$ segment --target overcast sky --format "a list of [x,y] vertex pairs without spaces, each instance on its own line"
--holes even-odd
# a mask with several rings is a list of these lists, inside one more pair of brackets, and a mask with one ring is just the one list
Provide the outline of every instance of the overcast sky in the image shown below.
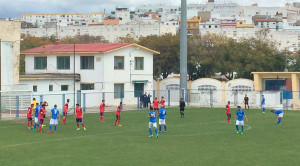
[[[0,18],[7,18],[11,17],[13,18],[20,17],[21,14],[28,13],[80,13],[103,12],[105,8],[107,12],[113,10],[116,6],[121,7],[128,7],[133,10],[136,6],[153,4],[180,5],[181,0],[0,0]],[[235,2],[241,5],[249,5],[257,2],[260,6],[284,6],[285,3],[290,2],[300,2],[300,0],[214,0],[219,3],[224,2]],[[208,0],[187,0],[188,3],[203,3]]]

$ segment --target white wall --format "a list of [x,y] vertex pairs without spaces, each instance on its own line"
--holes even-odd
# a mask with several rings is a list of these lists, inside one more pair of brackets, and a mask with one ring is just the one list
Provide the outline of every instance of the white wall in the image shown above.
[[[225,86],[226,96],[226,102],[229,101],[232,103],[230,104],[236,104],[240,106],[244,105],[243,104],[244,99],[245,95],[247,95],[249,99],[249,103],[250,107],[255,105],[256,97],[256,93],[258,92],[253,91],[254,89],[254,83],[252,80],[246,79],[236,79],[226,82]],[[238,91],[236,100],[237,99],[236,103],[234,103],[235,99],[235,93],[237,93],[232,90],[233,87],[237,87],[235,86],[245,86],[250,87],[252,91]]]
[[2,86],[13,85],[14,83],[14,79],[13,74],[15,74],[11,71],[14,71],[14,59],[15,57],[13,53],[13,42],[1,42],[1,46],[0,44],[1,50],[1,80]]
[[200,78],[202,79],[198,79],[192,82],[191,87],[191,94],[190,99],[193,105],[204,106],[210,106],[210,91],[202,91],[198,90],[199,86],[211,85],[216,87],[216,91],[213,91],[212,94],[213,99],[212,102],[213,102],[213,106],[219,106],[223,105],[222,100],[222,82],[215,79],[205,78]]

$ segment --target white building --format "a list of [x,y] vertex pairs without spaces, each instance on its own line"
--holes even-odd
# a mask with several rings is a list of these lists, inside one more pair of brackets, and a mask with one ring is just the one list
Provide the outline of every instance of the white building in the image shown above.
[[22,14],[21,19],[21,21],[32,23],[34,25],[38,28],[44,27],[43,26],[47,23],[53,23],[57,24],[58,27],[63,26],[87,26],[88,24],[88,15],[80,13],[64,13],[60,14]]
[[112,13],[115,18],[119,18],[120,22],[120,24],[125,24],[131,21],[131,15],[129,10],[127,9],[129,8],[115,8],[117,9],[113,12]]
[[19,70],[20,48],[20,43],[21,39],[20,38],[21,24],[20,22],[10,21],[0,20],[0,26],[1,28],[0,35],[1,65],[0,64],[1,70],[1,87],[2,91],[5,90],[10,90],[8,87],[19,83]]
[[[296,51],[300,49],[300,30],[294,29],[284,29],[280,31],[270,31],[267,37],[270,40],[276,43],[277,43],[278,49],[285,50],[283,49],[288,49],[291,51]],[[256,33],[257,31],[263,29],[261,28],[207,28],[203,28],[199,30],[201,34],[214,33],[221,35],[223,35],[234,39],[239,40],[242,38],[247,38],[256,37]]]
[[230,17],[237,16],[238,12],[238,9],[239,5],[235,3],[215,3],[214,0],[208,0],[208,3],[204,4],[188,4],[187,7],[187,17],[190,18],[197,16],[198,16],[198,12],[209,11],[210,11],[212,15],[218,15],[221,17]]
[[84,26],[73,26],[54,28],[34,28],[22,29],[21,32],[23,34],[39,37],[49,37],[52,35],[57,36],[58,40],[66,37],[73,37],[77,35],[83,35],[102,36],[110,42],[116,42],[121,37],[125,37],[129,35],[136,39],[147,36],[152,35],[161,35],[165,34],[170,33],[175,35],[178,25],[166,25],[160,22],[156,21],[157,22],[146,23],[148,22],[131,22],[127,24],[119,25],[106,25]]
[[[157,52],[136,44],[116,43],[117,44],[109,43],[75,44],[75,63],[74,60],[74,45],[70,44],[61,44],[57,43],[53,45],[47,45],[31,49],[24,51],[26,64],[25,73],[20,79],[20,83],[30,85],[35,94],[50,94],[48,93],[61,94],[74,91],[74,78],[75,80],[75,90],[82,90],[82,93],[86,93],[89,98],[89,102],[86,106],[98,106],[99,97],[90,97],[94,95],[100,96],[101,92],[105,92],[105,98],[108,104],[118,104],[123,97],[127,104],[131,104],[136,103],[136,96],[145,91],[153,89],[153,54],[160,54]],[[61,103],[61,100],[51,99],[53,103]],[[75,70],[75,79],[74,77]]]

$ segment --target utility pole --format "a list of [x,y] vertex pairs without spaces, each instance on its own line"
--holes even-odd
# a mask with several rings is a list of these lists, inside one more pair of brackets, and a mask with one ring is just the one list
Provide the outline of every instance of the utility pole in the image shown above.
[[180,80],[181,98],[182,98],[186,101],[185,93],[187,89],[187,1],[185,0],[181,0],[181,16],[180,35]]
[[73,71],[74,86],[73,84],[74,88],[74,93],[73,91],[74,95],[73,98],[74,102],[74,106],[73,104],[74,110],[74,114],[75,116],[75,111],[76,107],[75,98],[76,92],[75,94],[76,90],[76,86],[75,88],[76,85],[75,80],[76,82],[75,75],[75,42],[74,44],[73,53],[74,57],[74,61],[73,59],[74,65],[73,63],[74,67],[73,65],[74,71],[73,69],[74,73]]
[[1,53],[2,49],[1,51],[2,47],[2,42],[0,37],[0,120],[2,118],[1,114],[2,116],[2,69],[1,71],[2,67],[1,63],[2,61],[1,62],[2,54]]

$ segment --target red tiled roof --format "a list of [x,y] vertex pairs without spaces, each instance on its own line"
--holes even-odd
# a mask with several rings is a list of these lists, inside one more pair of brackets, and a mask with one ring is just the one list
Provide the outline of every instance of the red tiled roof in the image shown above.
[[[124,47],[131,45],[132,44],[126,43],[90,43],[88,44],[75,44],[75,51],[84,53],[87,52],[106,52],[110,51]],[[48,44],[50,45],[46,45],[22,51],[22,54],[39,53],[66,53],[73,52],[74,50],[74,45],[72,44]]]

